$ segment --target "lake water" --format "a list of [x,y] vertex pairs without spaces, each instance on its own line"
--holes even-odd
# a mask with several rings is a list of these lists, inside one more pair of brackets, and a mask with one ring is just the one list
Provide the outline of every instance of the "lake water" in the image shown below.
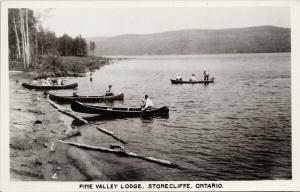
[[[89,82],[89,76],[72,79],[68,82],[78,82],[80,95],[102,95],[109,84],[111,83],[114,93],[125,93],[125,100],[121,102],[113,102],[114,106],[140,106],[145,93],[149,95],[155,106],[167,105],[170,110],[169,118],[160,118],[146,119],[136,118],[105,120],[93,122],[98,126],[112,131],[122,138],[128,141],[126,149],[139,154],[169,160],[186,168],[182,170],[169,168],[140,160],[122,157],[112,154],[97,152],[89,152],[90,155],[100,163],[102,171],[113,180],[251,180],[274,179],[291,179],[292,175],[291,168],[291,76],[290,53],[276,53],[274,54],[251,54],[187,56],[148,56],[125,60],[105,66],[93,74],[94,82]],[[110,137],[94,129],[84,126],[80,127],[82,134],[76,141],[98,146],[107,146],[112,143],[119,143]],[[199,84],[172,85],[169,80],[179,74],[185,79],[190,78],[192,73],[200,76],[205,69],[209,70],[211,76],[215,77],[215,83],[207,85]],[[57,94],[70,94],[71,90],[57,91]],[[106,105],[104,102],[96,105]]]

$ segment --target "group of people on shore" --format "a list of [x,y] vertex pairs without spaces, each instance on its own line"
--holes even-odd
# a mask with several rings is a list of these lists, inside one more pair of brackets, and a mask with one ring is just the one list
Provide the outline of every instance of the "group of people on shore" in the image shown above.
[[[203,79],[204,81],[208,81],[209,79],[209,72],[206,70],[204,70],[203,73]],[[192,74],[192,77],[188,80],[191,81],[197,81],[196,75],[194,74]],[[178,81],[182,81],[182,77],[178,74],[176,77],[177,82]],[[201,77],[200,79],[202,80]]]

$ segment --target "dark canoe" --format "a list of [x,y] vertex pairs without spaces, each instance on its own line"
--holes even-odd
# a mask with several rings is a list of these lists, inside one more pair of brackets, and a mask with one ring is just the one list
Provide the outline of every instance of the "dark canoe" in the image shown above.
[[76,97],[72,96],[61,96],[50,94],[49,93],[49,98],[54,101],[63,102],[71,102],[75,101],[86,102],[94,102],[109,101],[118,100],[122,100],[124,99],[124,95],[122,92],[122,94],[111,96],[80,96]]
[[114,107],[104,107],[89,105],[81,103],[77,101],[76,101],[71,104],[71,109],[77,112],[84,113],[93,114],[97,114],[102,116],[111,117],[138,117],[142,116],[146,117],[151,116],[167,116],[169,113],[169,108],[165,106],[159,108],[155,108],[143,111],[142,113],[141,108],[134,108]]
[[78,86],[78,84],[76,83],[65,85],[53,85],[49,86],[45,85],[36,85],[24,83],[22,83],[22,86],[28,89],[32,89],[45,90],[50,90],[65,89],[72,89]]
[[182,81],[170,79],[172,84],[203,84],[214,83],[214,79],[216,78],[213,78],[207,81],[202,80],[198,81]]

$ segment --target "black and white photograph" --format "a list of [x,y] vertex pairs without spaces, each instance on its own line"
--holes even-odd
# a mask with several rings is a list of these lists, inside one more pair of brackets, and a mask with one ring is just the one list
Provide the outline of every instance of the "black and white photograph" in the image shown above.
[[[5,36],[1,31],[1,61],[6,60],[6,67],[1,66],[1,75],[8,78],[6,82],[1,79],[1,96],[1,106],[7,106],[7,113],[1,113],[1,135],[5,129],[7,143],[1,143],[7,147],[5,155],[8,175],[0,182],[31,182],[60,183],[73,181],[77,183],[94,182],[153,182],[140,190],[181,190],[225,190],[222,182],[261,181],[294,181],[295,175],[293,154],[296,149],[293,144],[293,134],[292,117],[292,34],[293,28],[290,4],[248,6],[243,4],[205,5],[192,6],[181,1],[176,7],[171,0],[161,6],[159,2],[145,5],[137,2],[119,4],[102,2],[96,6],[68,1],[65,6],[38,5],[33,3],[7,4],[1,10],[1,24],[6,25]],[[124,185],[129,190],[139,188],[138,184]],[[103,183],[98,190],[115,189]],[[77,185],[77,191],[88,189],[88,185]],[[193,182],[202,181],[202,186]],[[156,181],[166,181],[162,185]]]

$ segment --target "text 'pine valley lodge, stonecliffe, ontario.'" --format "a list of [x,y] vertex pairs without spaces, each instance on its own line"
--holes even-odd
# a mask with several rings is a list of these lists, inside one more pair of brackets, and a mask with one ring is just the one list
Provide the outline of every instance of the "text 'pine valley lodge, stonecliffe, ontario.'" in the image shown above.
[[223,185],[220,183],[198,183],[194,184],[188,183],[169,183],[149,184],[143,184],[139,183],[131,184],[121,184],[114,183],[110,184],[79,184],[79,189],[105,189],[110,190],[129,189],[194,189],[205,188],[209,189],[218,188],[223,188]]

